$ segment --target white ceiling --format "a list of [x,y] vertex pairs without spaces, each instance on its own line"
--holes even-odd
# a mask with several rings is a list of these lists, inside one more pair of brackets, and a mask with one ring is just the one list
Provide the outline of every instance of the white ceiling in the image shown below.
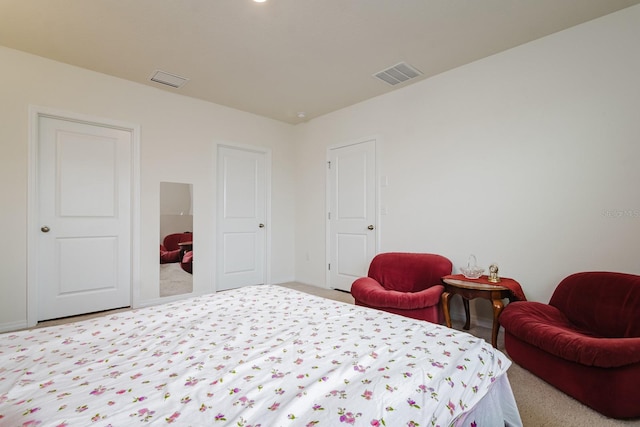
[[[404,60],[424,74],[414,82],[632,5],[639,4],[640,0],[268,0],[263,4],[249,0],[0,0],[0,45],[28,52],[62,62],[294,124],[325,114],[410,84],[406,83],[391,87],[371,76]],[[151,74],[158,69],[188,78],[188,83],[178,90],[149,81]],[[306,112],[306,118],[297,118],[297,112]]]

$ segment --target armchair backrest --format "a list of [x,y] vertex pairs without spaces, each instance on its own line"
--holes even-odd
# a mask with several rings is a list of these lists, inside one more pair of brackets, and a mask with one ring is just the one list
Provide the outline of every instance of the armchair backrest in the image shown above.
[[170,251],[179,249],[179,243],[185,242],[192,241],[194,235],[190,232],[186,232],[184,233],[176,233],[167,235],[163,240],[163,244],[166,250]]
[[452,273],[452,262],[443,256],[434,254],[389,252],[376,255],[370,264],[368,276],[380,283],[385,289],[403,292],[416,292],[441,283],[441,277]]
[[556,307],[567,316],[568,320],[578,327],[602,337],[613,338],[621,338],[640,337],[640,276],[625,273],[605,272],[584,272],[571,275],[562,280],[555,290],[550,300],[549,304]]

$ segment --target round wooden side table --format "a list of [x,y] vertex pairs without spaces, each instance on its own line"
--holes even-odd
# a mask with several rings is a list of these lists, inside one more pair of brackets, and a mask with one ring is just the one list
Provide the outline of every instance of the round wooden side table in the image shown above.
[[451,327],[450,308],[450,299],[452,295],[459,295],[462,297],[466,318],[466,322],[463,328],[466,330],[470,330],[470,319],[469,300],[477,298],[483,298],[491,301],[493,308],[493,320],[491,344],[495,348],[497,348],[497,340],[500,324],[499,326],[498,318],[504,307],[503,299],[508,298],[512,301],[513,295],[509,289],[498,284],[486,283],[482,283],[475,281],[465,280],[463,275],[460,279],[448,277],[441,278],[445,289],[442,294],[441,299],[444,317],[447,327]]

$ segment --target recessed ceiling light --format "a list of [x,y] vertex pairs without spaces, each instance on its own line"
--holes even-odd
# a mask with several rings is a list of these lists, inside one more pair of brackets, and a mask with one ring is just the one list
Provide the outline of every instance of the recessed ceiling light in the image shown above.
[[298,112],[296,116],[298,116],[296,117],[302,119],[306,117],[306,113],[304,112]]
[[254,2],[261,3],[266,2],[266,0],[253,0]]

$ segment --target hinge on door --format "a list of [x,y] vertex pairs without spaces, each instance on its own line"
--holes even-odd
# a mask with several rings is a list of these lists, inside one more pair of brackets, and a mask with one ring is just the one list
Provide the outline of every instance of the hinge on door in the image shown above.
[[328,270],[330,270],[330,262],[328,265]]
[[331,169],[331,161],[327,161],[328,167],[328,169]]
[[331,220],[331,214],[332,213],[328,212],[328,220]]

